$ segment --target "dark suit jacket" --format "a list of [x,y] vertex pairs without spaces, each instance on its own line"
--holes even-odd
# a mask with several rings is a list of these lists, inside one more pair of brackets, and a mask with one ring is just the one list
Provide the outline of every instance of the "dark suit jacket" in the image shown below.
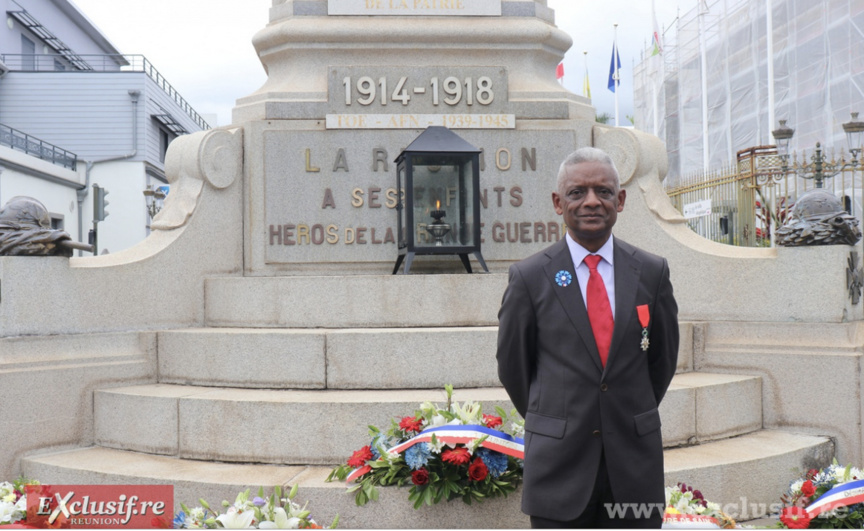
[[[664,503],[663,453],[658,408],[675,372],[679,342],[677,311],[666,260],[614,238],[615,304],[614,332],[605,371],[602,367],[566,240],[562,239],[547,249],[511,266],[508,286],[500,308],[497,358],[499,378],[525,422],[525,458],[522,510],[529,515],[562,521],[573,520],[584,511],[592,490],[603,450],[615,503]],[[650,315],[649,332],[650,346],[647,352],[641,349],[642,330],[635,307],[648,304]],[[555,275],[563,269],[571,273],[572,281],[566,288],[556,284]]]

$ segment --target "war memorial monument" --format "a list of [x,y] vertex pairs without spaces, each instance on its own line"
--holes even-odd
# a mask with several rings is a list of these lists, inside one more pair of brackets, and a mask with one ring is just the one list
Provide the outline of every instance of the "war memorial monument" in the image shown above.
[[[496,375],[497,313],[510,265],[564,236],[550,199],[559,163],[576,148],[596,145],[614,157],[628,198],[615,235],[668,258],[681,317],[680,367],[661,408],[667,485],[683,480],[719,503],[772,504],[801,470],[838,460],[860,466],[864,459],[861,365],[864,342],[864,307],[856,296],[854,245],[741,249],[709,241],[691,232],[662,189],[668,161],[662,141],[642,132],[597,124],[590,101],[567,91],[555,80],[555,68],[574,40],[554,26],[554,13],[542,0],[273,0],[269,24],[252,39],[269,79],[256,93],[237,99],[232,125],[177,138],[165,160],[172,190],[147,239],[129,250],[92,258],[0,256],[0,382],[7,400],[0,417],[5,440],[0,466],[4,479],[24,475],[54,484],[173,483],[176,501],[231,499],[241,489],[296,484],[325,523],[339,512],[342,527],[525,527],[517,495],[468,507],[457,501],[414,510],[398,489],[385,490],[377,504],[357,508],[342,484],[323,482],[331,468],[353,452],[371,424],[382,426],[425,400],[442,401],[444,383],[454,384],[459,398],[510,407]],[[472,253],[470,275],[455,254],[417,254],[408,274],[392,274],[399,253],[398,206],[407,196],[397,183],[397,156],[430,126],[444,126],[479,151],[479,240],[488,275]],[[414,188],[415,225],[406,227],[418,244],[432,245],[435,209],[450,223],[467,206],[461,187],[446,185]]]

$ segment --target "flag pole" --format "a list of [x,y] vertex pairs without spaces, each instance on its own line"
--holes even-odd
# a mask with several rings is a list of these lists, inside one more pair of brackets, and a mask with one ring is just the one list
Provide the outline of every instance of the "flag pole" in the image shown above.
[[620,78],[618,61],[617,36],[617,22],[614,25],[614,38],[613,43],[614,55],[613,59],[614,67],[614,75],[613,80],[615,89],[614,93],[615,115],[615,126],[619,127],[619,110],[618,89],[620,85]]
[[588,75],[588,71],[587,50],[583,51],[585,72],[584,76],[583,85],[583,96],[590,99],[591,98],[590,93],[590,85]]
[[[658,90],[656,80],[652,75],[651,83],[652,87],[653,117],[653,132],[656,137],[659,131],[659,122],[658,111],[659,107]],[[660,66],[663,67],[662,47],[660,45],[660,35],[657,26],[657,22],[655,6],[655,1],[651,0],[651,4],[652,18],[655,46],[660,57]]]
[[698,19],[698,26],[700,50],[701,76],[702,106],[702,133],[703,169],[706,173],[709,169],[710,160],[709,147],[708,100],[707,68],[706,34],[706,25],[705,16],[707,12],[707,5],[705,0],[700,0]]

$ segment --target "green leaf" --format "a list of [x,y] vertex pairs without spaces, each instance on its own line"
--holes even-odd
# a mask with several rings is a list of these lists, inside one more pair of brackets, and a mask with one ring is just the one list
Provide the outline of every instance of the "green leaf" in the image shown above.
[[208,510],[210,510],[210,507],[208,503],[203,498],[199,498],[199,504],[204,508]]
[[433,503],[433,493],[432,489],[428,488],[427,487],[424,491],[424,500],[423,500],[426,504],[431,506]]
[[329,529],[336,529],[338,525],[339,521],[340,518],[338,514],[337,514],[329,527]]

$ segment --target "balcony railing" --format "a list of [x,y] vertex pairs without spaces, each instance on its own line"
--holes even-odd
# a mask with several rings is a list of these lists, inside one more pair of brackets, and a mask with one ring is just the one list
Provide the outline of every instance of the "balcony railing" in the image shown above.
[[9,147],[13,149],[22,151],[27,154],[66,168],[74,171],[77,163],[77,155],[68,151],[12,128],[4,125],[0,123],[0,145]]
[[202,130],[211,129],[209,125],[143,55],[136,55],[116,54],[110,55],[102,54],[96,55],[92,54],[76,55],[86,67],[86,69],[70,63],[62,56],[58,54],[0,54],[0,59],[11,72],[86,72],[93,73],[116,72],[142,72],[151,78]]

